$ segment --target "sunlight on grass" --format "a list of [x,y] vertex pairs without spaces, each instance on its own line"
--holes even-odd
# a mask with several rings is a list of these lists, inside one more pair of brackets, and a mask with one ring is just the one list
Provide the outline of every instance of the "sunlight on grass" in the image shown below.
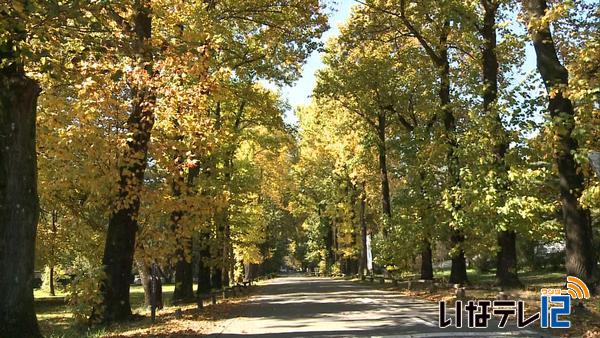
[[68,294],[65,290],[57,288],[55,291],[55,295],[53,296],[51,295],[47,289],[43,289],[41,288],[39,289],[34,289],[34,298],[38,299],[39,298],[59,298],[64,297]]
[[[68,295],[66,291],[56,289],[56,296],[51,296],[46,290],[38,289],[34,291],[34,297],[36,300],[36,311],[39,324],[42,331],[45,337],[59,338],[78,337],[84,337],[89,338],[100,337],[122,330],[128,330],[132,328],[138,328],[140,325],[145,326],[150,326],[149,318],[143,319],[139,322],[134,322],[130,324],[122,324],[111,328],[110,332],[105,328],[91,328],[77,325],[67,304],[64,297]],[[130,288],[130,300],[132,312],[144,316],[150,316],[150,309],[144,305],[144,291],[142,285],[132,285]],[[159,311],[159,316],[169,313],[173,311],[171,299],[174,289],[174,284],[167,284],[162,287],[163,293],[164,310]],[[195,283],[194,290],[198,287]]]

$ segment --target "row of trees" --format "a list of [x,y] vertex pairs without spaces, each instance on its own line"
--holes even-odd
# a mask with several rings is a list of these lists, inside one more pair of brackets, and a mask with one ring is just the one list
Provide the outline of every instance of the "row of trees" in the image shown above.
[[[0,208],[0,325],[7,336],[39,336],[31,288],[35,261],[49,266],[51,279],[57,270],[76,276],[70,294],[77,314],[104,322],[126,320],[132,315],[129,290],[134,268],[144,280],[151,264],[174,268],[176,283],[174,301],[193,300],[193,272],[197,272],[198,292],[227,285],[244,273],[242,266],[282,258],[282,244],[294,220],[289,211],[288,183],[295,145],[294,133],[281,119],[287,107],[269,85],[290,84],[298,75],[305,58],[319,46],[318,39],[327,26],[324,4],[314,1],[168,1],[154,0],[110,1],[49,1],[19,0],[0,4]],[[38,256],[34,255],[38,219]]]
[[[546,0],[408,1],[360,0],[338,37],[326,45],[325,68],[320,72],[312,103],[299,111],[301,198],[308,217],[303,225],[307,231],[309,256],[313,263],[347,272],[365,272],[367,234],[373,236],[375,261],[388,270],[410,271],[419,257],[421,279],[433,279],[433,253],[437,247],[446,249],[452,262],[450,283],[467,283],[467,260],[494,255],[497,284],[504,286],[519,286],[517,238],[536,243],[566,242],[566,272],[594,286],[598,282],[597,267],[598,257],[593,224],[597,224],[599,183],[587,160],[588,152],[599,147],[598,67],[600,10],[597,4],[585,1],[552,2],[550,7]],[[526,72],[527,45],[537,62],[537,71]]]

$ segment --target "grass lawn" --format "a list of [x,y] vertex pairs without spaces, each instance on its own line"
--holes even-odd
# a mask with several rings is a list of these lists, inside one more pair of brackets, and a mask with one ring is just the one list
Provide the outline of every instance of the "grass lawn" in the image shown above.
[[[120,324],[114,324],[106,327],[102,326],[95,326],[77,325],[64,298],[67,294],[58,291],[56,296],[50,296],[45,290],[34,290],[37,317],[43,336],[48,337],[129,337],[151,336],[159,333],[175,335],[188,334],[200,334],[210,327],[215,318],[225,317],[232,304],[238,302],[244,298],[229,299],[215,306],[209,306],[199,313],[195,304],[185,305],[174,307],[171,302],[174,286],[175,285],[163,285],[163,295],[164,309],[157,311],[157,322],[153,325],[150,320],[150,310],[144,306],[144,293],[141,285],[131,286],[130,295],[131,308],[134,313],[142,316],[137,320]],[[178,308],[182,310],[182,318],[175,318],[175,311]]]

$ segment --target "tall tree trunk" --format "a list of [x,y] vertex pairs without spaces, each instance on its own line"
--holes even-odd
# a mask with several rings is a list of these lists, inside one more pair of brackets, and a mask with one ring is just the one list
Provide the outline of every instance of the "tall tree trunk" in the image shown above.
[[501,286],[510,287],[518,286],[522,285],[517,276],[517,260],[516,237],[516,232],[512,230],[498,232],[497,239],[500,250],[497,254],[497,262],[496,283]]
[[229,286],[230,282],[230,276],[229,276],[231,256],[230,255],[230,232],[229,217],[227,217],[224,229],[223,257],[222,268],[222,275],[223,281],[222,283],[224,287]]
[[[101,288],[103,313],[101,317],[102,322],[120,321],[129,319],[131,315],[131,308],[129,298],[130,285],[137,226],[136,218],[139,210],[140,202],[140,191],[142,187],[146,165],[148,145],[154,121],[153,106],[156,99],[151,89],[142,86],[132,88],[133,96],[133,106],[127,124],[129,135],[125,152],[119,174],[118,208],[110,217],[108,226],[106,242],[102,264],[104,268],[106,279]],[[138,61],[144,68],[150,77],[153,73],[152,54],[148,41],[151,36],[151,17],[149,4],[138,4],[134,21],[134,29],[136,37],[136,46]]]
[[[387,167],[386,140],[385,129],[386,131],[386,115],[383,109],[378,115],[378,150],[380,174],[382,205],[382,214],[389,220],[392,216],[391,210],[390,191]],[[385,237],[388,233],[387,224],[385,222],[382,228]]]
[[[406,8],[406,0],[400,0],[400,18],[408,30],[419,42],[438,71],[440,82],[440,86],[438,91],[445,133],[446,142],[448,146],[448,151],[446,156],[448,167],[448,188],[455,188],[460,186],[460,170],[457,152],[458,145],[456,138],[456,124],[454,115],[451,106],[451,99],[450,64],[448,52],[449,45],[448,38],[450,31],[450,23],[449,19],[445,19],[436,47],[429,42],[411,23],[405,12]],[[464,238],[460,230],[455,225],[452,230],[451,241],[451,245],[457,252],[452,259],[452,265],[450,280],[456,283],[463,283],[467,282],[466,263],[463,246]],[[459,209],[460,205],[457,201],[451,200],[453,213]]]
[[[448,53],[448,45],[447,41],[448,35],[446,31],[440,38],[442,47],[440,52],[443,65],[440,69],[440,83],[439,96],[442,108],[446,141],[448,145],[447,162],[448,162],[449,184],[449,188],[458,188],[460,185],[460,169],[458,156],[456,152],[458,145],[456,138],[456,121],[451,107],[450,86],[450,67]],[[463,245],[464,245],[464,237],[461,230],[457,228],[452,228],[451,242],[452,246],[457,252],[452,258],[452,265],[450,277],[450,282],[462,284],[468,282],[466,270],[466,262]],[[460,208],[459,201],[452,200],[453,213]],[[445,25],[449,26],[448,21]]]
[[211,288],[216,289],[220,289],[223,287],[222,280],[222,269],[218,266],[214,266],[214,264],[211,270]]
[[[177,260],[175,267],[175,284],[172,299],[173,303],[190,302],[194,301],[193,282],[193,272],[191,259],[187,258],[191,256],[192,244],[192,236],[179,231],[180,226],[180,222],[184,212],[180,210],[176,210],[171,213],[172,230],[176,239],[176,243],[177,247],[175,253]],[[174,180],[172,190],[173,196],[177,197],[182,195],[181,190],[184,184],[182,173],[177,173],[177,177]],[[187,186],[190,187],[194,177],[199,173],[199,169],[196,168],[188,172]],[[181,160],[179,165],[183,165]]]
[[211,255],[212,259],[211,280],[211,287],[215,289],[219,289],[223,287],[223,251],[224,241],[225,217],[222,211],[218,211],[215,219],[216,227],[216,231],[215,236],[212,242]]
[[421,257],[421,261],[420,278],[424,280],[433,280],[433,274],[432,253],[432,249],[429,240],[424,240],[422,244]]
[[[229,211],[229,202],[228,202],[223,212],[222,236],[223,240],[222,247],[222,283],[224,287],[229,286],[230,282],[230,278],[229,274],[232,260],[233,259],[232,254],[231,237],[231,233]],[[233,169],[233,159],[235,155],[235,150],[231,150],[226,153],[224,178],[225,184],[229,189],[231,185]],[[234,131],[238,132],[238,128],[245,104],[242,102],[239,109],[234,127]]]
[[140,276],[140,280],[144,291],[144,302],[145,306],[151,306],[150,281],[150,267],[145,264],[142,260],[136,258],[135,262]]
[[[421,249],[421,261],[420,278],[426,280],[433,280],[434,277],[433,272],[433,257],[431,243],[428,228],[430,223],[425,221],[432,212],[433,208],[425,187],[425,181],[426,175],[425,170],[419,170],[420,186],[420,193],[427,203],[427,207],[425,213],[421,216],[423,228],[422,233],[423,239]],[[428,130],[428,134],[430,134],[430,130]]]
[[224,275],[227,274],[226,262],[226,254],[227,254],[225,238],[226,232],[226,225],[228,218],[227,212],[224,208],[223,210],[218,211],[215,217],[216,232],[212,243],[211,254],[213,263],[212,266],[212,271],[211,284],[213,288],[222,288],[224,285]]
[[[196,293],[197,296],[209,293],[211,288],[211,271],[209,262],[211,258],[210,245],[210,235],[207,231],[201,234],[200,238],[197,242],[197,246],[199,246],[198,254],[197,279],[198,283]],[[200,173],[200,165],[196,165],[189,169],[187,185],[189,189],[193,189],[195,180]],[[204,175],[209,176],[211,171],[208,169]],[[191,278],[190,284],[193,288],[193,278]],[[190,277],[193,272],[190,264]]]
[[34,306],[33,291],[34,256],[36,231],[39,214],[39,204],[37,192],[36,139],[36,109],[40,88],[36,82],[26,76],[22,65],[18,65],[12,53],[13,47],[9,42],[8,57],[4,52],[0,52],[0,66],[5,62],[9,65],[0,69],[0,324],[2,335],[8,337],[40,337]]
[[[192,263],[187,261],[185,258],[176,262],[175,275],[175,287],[172,299],[173,299],[173,303],[180,302],[190,302],[194,300],[193,283],[193,274]],[[183,255],[183,251],[179,253]]]
[[200,246],[198,261],[198,284],[196,292],[198,296],[210,292],[211,286],[211,282],[210,265],[207,263],[210,258],[210,254],[209,245],[210,237],[208,234],[204,234],[199,244]]
[[[502,123],[500,115],[496,107],[498,91],[498,72],[499,66],[496,49],[497,49],[496,18],[499,3],[495,0],[480,0],[484,10],[483,22],[480,31],[483,41],[482,56],[483,90],[483,107],[486,114],[493,119],[494,125],[492,134],[495,138],[494,150],[496,171],[499,177],[506,178],[508,169],[505,160],[505,155],[508,148],[508,134]],[[496,283],[501,286],[509,287],[521,285],[517,273],[516,244],[516,232],[512,230],[500,230],[497,234],[497,241],[500,249],[497,254],[496,275]],[[495,185],[501,196],[501,203],[505,200],[504,195],[507,189],[506,183]]]
[[55,254],[56,241],[57,225],[56,226],[58,216],[56,210],[52,210],[51,214],[52,230],[52,236],[50,252],[49,281],[49,292],[51,296],[55,296],[55,286],[54,281],[55,263],[56,259]]
[[[465,257],[464,250],[460,250],[458,253],[451,257],[452,263],[450,276],[449,283],[458,284],[463,284],[468,282],[466,261]],[[460,231],[453,231],[453,233],[451,236],[451,243],[453,247],[461,246],[464,241],[464,237]]]
[[54,266],[52,263],[49,268],[49,293],[51,296],[55,296],[54,274]]
[[530,21],[537,21],[530,33],[537,57],[537,68],[544,82],[549,98],[549,104],[548,109],[553,122],[556,126],[555,131],[554,157],[558,170],[563,221],[566,235],[566,266],[567,274],[579,277],[593,289],[597,282],[594,275],[596,271],[596,256],[593,246],[591,219],[589,210],[585,209],[579,202],[584,186],[584,179],[581,168],[575,160],[573,154],[578,148],[577,140],[572,136],[575,125],[575,112],[571,101],[565,95],[565,90],[568,85],[568,71],[560,62],[556,51],[549,24],[537,22],[543,17],[547,8],[546,0],[524,0],[523,4]]
[[362,185],[362,189],[360,197],[360,209],[359,213],[361,232],[360,230],[361,242],[361,253],[359,267],[359,273],[361,277],[365,275],[365,270],[367,270],[367,227],[365,214],[366,212],[366,199],[365,184],[363,181]]

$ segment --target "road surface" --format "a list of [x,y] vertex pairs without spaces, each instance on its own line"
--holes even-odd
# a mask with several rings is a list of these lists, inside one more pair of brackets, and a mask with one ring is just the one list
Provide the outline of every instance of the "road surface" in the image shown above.
[[[438,324],[438,303],[402,296],[392,291],[374,289],[367,285],[353,282],[311,277],[291,276],[273,279],[260,287],[258,293],[247,302],[240,305],[234,317],[218,322],[209,336],[225,338],[232,337],[464,337],[551,337],[550,335],[541,333],[535,329],[497,328],[497,321],[492,321],[489,329],[439,329]],[[539,326],[539,322],[535,322],[530,327]],[[508,323],[514,322],[512,316]]]

